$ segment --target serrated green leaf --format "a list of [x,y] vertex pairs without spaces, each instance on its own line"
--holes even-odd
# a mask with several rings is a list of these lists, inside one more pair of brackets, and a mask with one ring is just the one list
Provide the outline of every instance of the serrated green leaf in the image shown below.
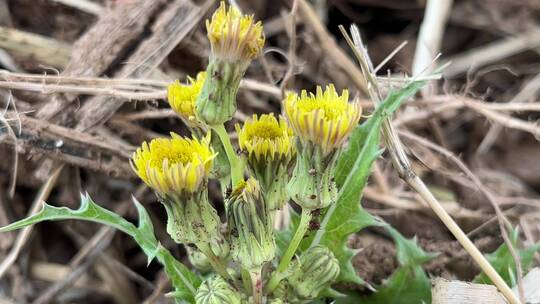
[[153,258],[156,258],[164,267],[175,288],[175,294],[181,295],[185,295],[185,300],[193,304],[194,300],[194,294],[201,281],[198,277],[172,256],[170,252],[159,244],[155,237],[152,222],[147,212],[144,208],[137,200],[133,200],[138,212],[139,218],[138,228],[134,225],[115,213],[104,208],[98,205],[87,195],[82,195],[80,209],[74,210],[64,207],[56,207],[44,203],[42,209],[32,216],[22,219],[7,226],[0,228],[0,233],[19,229],[45,221],[52,221],[72,219],[96,222],[115,228],[125,233],[134,239],[148,257],[149,264]]
[[398,261],[401,266],[419,266],[431,260],[438,255],[435,253],[426,253],[422,248],[418,246],[416,238],[411,239],[407,239],[396,230],[392,227],[390,225],[386,225],[385,228],[389,233],[392,237],[396,246],[396,253]]
[[[384,283],[376,292],[369,296],[364,298],[351,296],[343,302],[336,301],[341,304],[348,303],[371,304],[381,303],[390,304],[404,304],[431,303],[431,283],[420,265],[432,259],[436,255],[432,253],[427,253],[417,245],[416,239],[405,239],[399,232],[386,224],[385,228],[393,238],[396,246],[397,256],[400,266]],[[356,299],[353,303],[351,299]]]
[[389,304],[408,304],[431,303],[431,286],[430,281],[421,267],[404,266],[399,268],[392,275],[378,291],[366,298],[356,303],[361,304],[378,304],[382,303]]
[[[508,285],[512,286],[515,285],[516,271],[516,266],[513,258],[507,245],[504,242],[497,250],[492,253],[485,255],[487,259]],[[510,239],[514,247],[517,251],[521,260],[521,265],[525,273],[529,270],[533,261],[534,255],[540,248],[540,242],[526,248],[519,248],[518,242],[519,240],[519,230],[516,228],[511,231]],[[475,277],[474,282],[485,284],[494,284],[483,272]]]
[[337,202],[328,208],[320,224],[320,228],[314,236],[310,236],[306,242],[312,246],[319,244],[327,246],[334,254],[339,261],[341,270],[338,282],[351,282],[359,284],[363,282],[354,269],[351,261],[357,252],[347,247],[347,240],[349,235],[355,233],[368,226],[381,224],[360,206],[361,194],[371,172],[372,163],[380,154],[379,148],[380,130],[383,119],[389,115],[398,108],[401,102],[415,93],[422,87],[423,82],[412,82],[400,90],[389,94],[385,101],[381,103],[373,114],[371,118],[355,129],[350,138],[348,146],[341,154],[336,167],[335,178],[339,191]]
[[401,89],[396,91],[391,91],[383,103],[378,108],[374,114],[361,126],[357,127],[352,133],[347,147],[341,154],[336,167],[335,180],[338,188],[342,188],[346,179],[352,172],[351,168],[359,157],[362,148],[366,143],[368,134],[367,130],[379,130],[383,119],[394,112],[404,100],[414,95],[425,83],[420,81],[416,82],[412,82]]

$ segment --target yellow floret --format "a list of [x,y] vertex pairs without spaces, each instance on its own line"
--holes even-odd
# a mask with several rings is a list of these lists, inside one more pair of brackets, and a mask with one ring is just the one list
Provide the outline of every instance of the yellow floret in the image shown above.
[[238,9],[232,6],[227,9],[225,3],[221,2],[220,7],[216,10],[211,19],[206,21],[206,26],[213,54],[220,58],[232,60],[251,60],[257,57],[261,52],[264,45],[265,39],[261,22],[254,22],[252,15],[242,15]]
[[309,141],[321,147],[325,155],[341,145],[353,129],[358,123],[362,113],[362,109],[358,102],[348,102],[348,91],[344,90],[340,96],[336,91],[334,86],[330,83],[324,92],[321,87],[317,87],[316,94],[309,93],[303,90],[299,96],[295,93],[289,93],[283,101],[284,111],[287,118],[295,134],[304,142]]
[[153,139],[150,143],[144,142],[140,148],[133,154],[131,162],[132,168],[141,179],[150,187],[162,195],[166,195],[188,193],[193,193],[200,190],[202,184],[206,182],[209,171],[212,165],[212,161],[215,156],[213,149],[210,146],[208,137],[199,140],[195,138],[191,139],[182,137],[174,133],[171,133],[171,138],[161,138]]
[[249,156],[255,156],[256,159],[266,159],[271,160],[279,157],[290,159],[295,152],[293,141],[292,129],[290,129],[283,118],[279,116],[279,120],[272,114],[264,114],[259,117],[255,115],[250,119],[246,120],[243,126],[236,125],[240,149],[247,152]]
[[200,93],[206,77],[206,72],[199,72],[195,79],[188,77],[188,84],[182,84],[177,80],[168,86],[168,101],[172,109],[187,122],[196,123],[195,108],[195,103]]

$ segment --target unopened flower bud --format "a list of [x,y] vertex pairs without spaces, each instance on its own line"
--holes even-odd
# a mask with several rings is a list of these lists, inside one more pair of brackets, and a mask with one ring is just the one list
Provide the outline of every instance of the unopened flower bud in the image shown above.
[[209,260],[206,256],[205,254],[204,254],[196,248],[188,246],[184,247],[186,248],[188,254],[188,258],[190,262],[194,267],[196,269],[202,273],[207,273],[211,271],[212,270],[212,266]]
[[257,181],[250,177],[247,181],[241,183],[232,193],[226,204],[229,227],[229,231],[231,239],[231,247],[232,257],[241,264],[247,270],[258,269],[275,257],[275,244],[273,232],[272,222],[269,216],[264,196]]
[[242,304],[241,298],[238,292],[231,287],[224,279],[219,276],[214,276],[204,281],[198,288],[195,296],[195,300],[196,304]]
[[340,271],[339,262],[328,248],[321,246],[315,246],[302,253],[300,257],[295,263],[292,270],[292,275],[287,279],[299,299],[304,299],[304,300],[317,298],[320,292],[331,285],[337,278]]

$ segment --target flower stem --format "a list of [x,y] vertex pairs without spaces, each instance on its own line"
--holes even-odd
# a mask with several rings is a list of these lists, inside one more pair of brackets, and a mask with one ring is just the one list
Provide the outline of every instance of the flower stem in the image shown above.
[[294,235],[285,252],[281,258],[280,262],[276,270],[272,276],[267,286],[267,293],[271,292],[276,288],[278,284],[283,278],[282,273],[286,270],[307,230],[311,219],[311,210],[303,208],[302,210],[300,222]]
[[262,268],[259,268],[254,270],[250,270],[251,280],[252,289],[253,303],[258,304],[262,304],[263,302],[263,291],[262,272]]
[[239,183],[243,180],[243,175],[244,171],[243,164],[238,156],[234,150],[228,134],[224,126],[225,125],[219,125],[211,127],[216,132],[222,143],[228,158],[231,169],[231,174],[232,186],[233,188]]
[[228,272],[226,268],[226,265],[221,261],[219,257],[214,254],[210,247],[207,243],[198,243],[200,244],[196,244],[198,248],[201,252],[207,256],[211,265],[218,274],[230,284],[233,286],[236,286],[235,282]]

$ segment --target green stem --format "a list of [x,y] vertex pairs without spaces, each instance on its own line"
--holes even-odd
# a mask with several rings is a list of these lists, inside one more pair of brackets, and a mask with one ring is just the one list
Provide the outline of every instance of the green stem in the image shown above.
[[289,265],[295,253],[307,230],[311,219],[311,210],[303,208],[302,210],[300,222],[294,235],[285,252],[281,258],[280,262],[277,269],[272,276],[267,286],[267,293],[271,293],[277,286],[283,277],[283,273]]
[[259,269],[252,270],[250,271],[251,279],[252,290],[253,302],[255,304],[262,304],[263,302],[263,291],[262,272],[262,268],[257,268]]
[[243,180],[243,175],[244,171],[243,164],[238,156],[234,150],[228,134],[223,124],[217,126],[212,126],[212,129],[216,132],[222,143],[228,158],[230,164],[231,170],[231,174],[232,186],[233,188],[239,183]]
[[233,286],[236,286],[234,279],[231,277],[226,268],[226,265],[222,262],[220,258],[214,254],[210,247],[207,243],[198,243],[200,244],[196,244],[196,245],[201,252],[207,256],[211,265],[214,269],[219,275]]
[[241,276],[244,289],[247,292],[251,289],[252,285],[251,280],[251,276],[250,272],[243,268],[241,268]]

